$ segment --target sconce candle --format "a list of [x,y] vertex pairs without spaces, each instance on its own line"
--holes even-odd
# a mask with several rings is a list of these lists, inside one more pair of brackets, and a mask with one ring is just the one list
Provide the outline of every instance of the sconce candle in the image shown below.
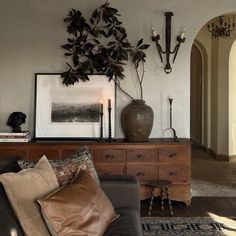
[[180,38],[183,39],[185,38],[185,30],[183,30],[183,32],[181,34]]
[[154,27],[152,27],[152,36],[155,37],[157,36],[156,29],[155,31]]
[[108,99],[108,108],[111,108],[111,99]]

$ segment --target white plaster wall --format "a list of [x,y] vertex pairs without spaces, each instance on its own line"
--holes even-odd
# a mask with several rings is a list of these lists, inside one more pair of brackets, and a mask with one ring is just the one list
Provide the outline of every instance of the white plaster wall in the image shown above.
[[211,115],[212,117],[211,110],[211,45],[212,41],[211,39],[211,35],[208,31],[206,25],[204,25],[198,33],[196,37],[195,42],[201,51],[203,58],[203,145],[207,148],[211,148]]
[[229,73],[228,69],[229,57],[229,42],[223,41],[225,39],[219,39],[219,43],[218,66],[218,97],[217,95],[218,103],[218,132],[217,136],[218,140],[217,147],[217,154],[228,155],[228,126],[229,108],[228,104],[229,92],[228,90],[229,86]]
[[235,40],[230,51],[229,64],[229,154],[230,156],[235,155],[236,155],[236,105],[235,107],[236,101],[236,69],[235,65],[236,61],[236,42]]
[[[134,1],[112,0],[111,4],[118,9],[122,15],[122,19],[132,42],[136,42],[140,37],[144,37],[145,41],[152,44],[147,53],[146,73],[144,85],[145,101],[153,108],[155,117],[151,137],[161,137],[163,131],[168,125],[168,96],[172,96],[174,100],[173,123],[179,137],[189,137],[190,89],[190,52],[193,41],[200,28],[210,19],[223,13],[236,11],[236,0],[222,0],[168,0],[164,1],[158,0],[136,0],[134,5]],[[65,70],[65,60],[61,46],[66,40],[66,32],[63,19],[71,8],[78,8],[87,15],[104,1],[96,0],[20,0],[0,0],[0,131],[9,129],[5,124],[9,113],[18,110],[25,112],[28,116],[27,121],[23,128],[33,130],[34,114],[34,73],[39,72],[60,72]],[[176,35],[180,33],[182,29],[186,27],[187,40],[181,47],[171,74],[167,76],[163,71],[163,66],[160,62],[154,43],[150,39],[152,26],[156,27],[161,35],[161,42],[164,47],[164,41],[165,19],[163,15],[165,11],[173,11],[174,15],[172,23],[172,43],[174,47]],[[132,82],[134,74],[131,67],[127,67],[126,73],[127,77],[123,84],[126,89],[135,94],[135,87]],[[129,101],[122,95],[118,93],[117,106],[117,120],[119,120],[121,110]],[[116,123],[117,137],[123,137],[122,130],[119,123]]]
[[[217,122],[217,131],[216,135],[212,136],[217,146],[213,149],[217,154],[222,155],[233,155],[230,151],[229,146],[231,146],[230,134],[232,133],[231,127],[232,129],[230,118],[231,114],[235,112],[235,107],[229,104],[229,100],[231,96],[229,89],[231,89],[230,79],[229,74],[229,61],[230,51],[233,43],[236,38],[236,31],[232,31],[230,39],[224,40],[226,39],[219,39],[217,43],[217,49],[215,49],[218,53],[216,57],[215,56],[216,63],[212,69],[214,70],[217,77],[217,87],[215,87],[216,91],[215,92],[216,96],[212,97],[212,101],[216,104],[217,108],[216,107],[217,113],[217,117],[216,121],[212,118],[212,122],[216,122]],[[212,87],[214,82],[212,77]]]

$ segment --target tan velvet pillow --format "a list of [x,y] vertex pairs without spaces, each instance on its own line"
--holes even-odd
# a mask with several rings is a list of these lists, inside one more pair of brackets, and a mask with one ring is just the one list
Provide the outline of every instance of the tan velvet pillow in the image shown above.
[[26,235],[31,236],[48,236],[50,235],[42,217],[39,206],[36,200],[42,197],[53,191],[59,187],[56,176],[50,164],[44,155],[38,162],[34,168],[23,170],[17,173],[8,173],[0,175],[0,181],[4,186],[5,191],[13,208]]
[[79,235],[82,236],[99,236],[103,235],[106,229],[117,216],[111,203],[102,190],[88,172],[81,170],[79,173],[70,184],[55,191],[39,201],[44,218],[52,235],[57,236]]

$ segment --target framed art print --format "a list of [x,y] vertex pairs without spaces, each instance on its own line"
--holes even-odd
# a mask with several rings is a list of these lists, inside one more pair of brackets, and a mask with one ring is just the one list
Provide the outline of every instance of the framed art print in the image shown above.
[[63,85],[63,79],[60,73],[46,74],[38,74],[35,75],[36,79],[35,87],[36,85],[35,128],[35,138],[66,138],[95,139],[100,137],[100,116],[101,108],[103,111],[103,134],[104,138],[108,137],[108,102],[111,106],[111,133],[114,138],[115,126],[115,85],[114,81],[110,81],[105,75],[89,75],[90,81],[84,82],[79,82],[69,86]]

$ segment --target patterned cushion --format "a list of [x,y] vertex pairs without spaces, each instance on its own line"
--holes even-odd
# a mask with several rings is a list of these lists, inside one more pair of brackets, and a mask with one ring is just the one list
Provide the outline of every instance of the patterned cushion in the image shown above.
[[[89,151],[87,147],[83,146],[72,155],[72,157],[66,159],[60,160],[49,160],[50,163],[52,167],[56,174],[58,181],[59,185],[62,186],[68,184],[73,177],[78,168],[84,169],[83,166],[86,166],[86,169],[96,181],[99,185],[100,183],[97,172],[94,167],[92,159]],[[19,160],[18,163],[22,169],[32,168],[36,165],[37,161],[33,160]]]

